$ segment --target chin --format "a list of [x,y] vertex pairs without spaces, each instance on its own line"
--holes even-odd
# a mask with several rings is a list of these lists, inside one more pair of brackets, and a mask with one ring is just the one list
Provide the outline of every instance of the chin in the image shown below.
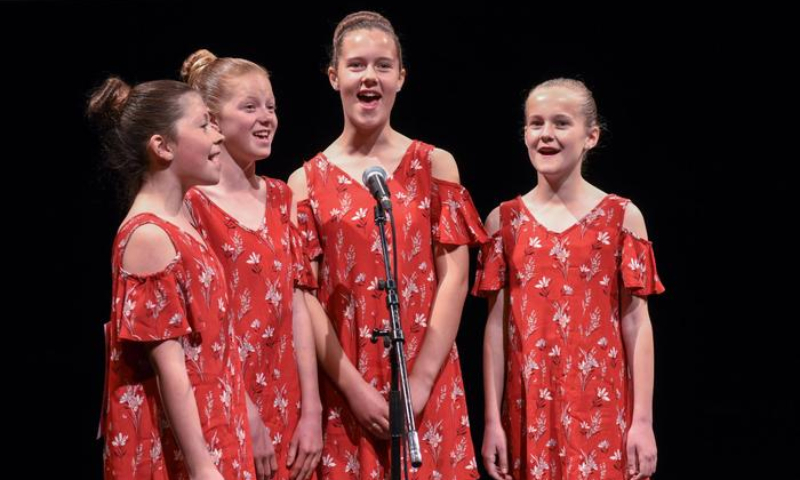
[[267,158],[271,155],[271,148],[266,148],[268,149],[261,149],[257,152],[256,153],[256,158],[259,160]]
[[373,130],[378,128],[382,128],[386,123],[385,119],[381,118],[373,117],[368,118],[358,118],[353,122],[356,127],[360,129],[367,130]]

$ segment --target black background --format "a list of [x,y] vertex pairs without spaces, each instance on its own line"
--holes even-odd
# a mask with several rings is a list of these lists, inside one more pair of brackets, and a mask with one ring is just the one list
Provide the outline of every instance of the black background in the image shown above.
[[[6,276],[12,288],[3,316],[12,329],[7,339],[9,419],[20,424],[9,431],[13,455],[31,459],[20,471],[27,477],[101,478],[101,447],[95,439],[103,378],[102,325],[109,313],[111,241],[122,216],[95,139],[82,114],[89,91],[113,73],[132,83],[160,78],[176,78],[184,57],[201,47],[221,56],[242,56],[269,68],[281,120],[271,158],[258,164],[259,173],[282,179],[333,140],[343,127],[340,101],[323,75],[333,29],[343,15],[362,8],[376,9],[391,19],[403,43],[408,79],[392,114],[395,129],[450,151],[483,217],[501,201],[530,190],[536,181],[521,138],[523,100],[530,86],[555,76],[581,77],[593,91],[607,129],[589,162],[586,178],[604,190],[631,198],[643,210],[667,293],[650,301],[656,344],[655,430],[659,448],[658,479],[695,478],[789,473],[797,452],[796,364],[793,307],[794,218],[788,213],[790,168],[781,162],[795,150],[770,113],[745,113],[746,107],[781,104],[795,88],[772,61],[781,38],[756,51],[752,26],[735,27],[720,14],[703,15],[689,6],[652,7],[648,10],[588,10],[574,3],[509,7],[497,2],[471,5],[342,3],[332,5],[223,2],[206,5],[177,2],[33,2],[3,3],[2,64],[5,103],[4,182]],[[486,311],[483,300],[468,298],[458,340],[478,458],[482,434],[481,344]],[[774,146],[786,147],[780,157],[766,153]]]

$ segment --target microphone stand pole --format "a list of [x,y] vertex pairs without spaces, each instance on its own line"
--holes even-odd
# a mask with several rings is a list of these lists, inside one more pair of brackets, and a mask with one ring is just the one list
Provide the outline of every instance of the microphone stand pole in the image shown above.
[[[407,433],[404,453],[409,456],[413,467],[418,468],[422,463],[420,445],[415,423],[408,380],[406,360],[403,347],[405,340],[400,321],[399,298],[397,290],[396,273],[392,275],[385,229],[387,212],[379,201],[374,209],[375,223],[379,229],[384,262],[386,279],[379,282],[379,288],[386,291],[386,301],[390,316],[391,324],[388,330],[373,329],[371,340],[374,344],[380,336],[384,338],[384,346],[391,347],[391,387],[389,397],[391,448],[391,480],[400,480],[402,467],[405,463],[401,455],[401,441],[403,434]],[[394,221],[392,217],[392,237],[395,262],[395,269],[397,268],[396,245],[394,230]]]

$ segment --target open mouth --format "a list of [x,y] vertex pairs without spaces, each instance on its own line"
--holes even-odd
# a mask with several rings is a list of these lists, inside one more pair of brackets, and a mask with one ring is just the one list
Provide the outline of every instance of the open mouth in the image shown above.
[[261,130],[253,133],[254,136],[262,140],[268,140],[271,138],[271,134],[272,132],[268,130]]
[[538,150],[539,153],[545,155],[552,155],[556,154],[561,150],[549,147],[543,147],[539,149]]
[[361,92],[356,95],[360,103],[370,106],[374,106],[380,101],[382,97],[379,93],[375,92]]

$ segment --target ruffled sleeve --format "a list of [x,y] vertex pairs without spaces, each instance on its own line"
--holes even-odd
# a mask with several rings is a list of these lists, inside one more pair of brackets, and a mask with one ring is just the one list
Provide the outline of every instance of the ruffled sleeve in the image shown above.
[[316,289],[318,285],[311,266],[305,239],[299,228],[289,221],[289,230],[291,246],[291,252],[294,268],[294,286],[299,288],[312,289]]
[[486,243],[490,239],[484,228],[470,195],[466,188],[459,184],[435,178],[432,184],[431,207],[431,218],[433,239],[440,244],[455,245],[469,245],[473,246]]
[[662,293],[665,289],[658,275],[651,241],[641,238],[626,229],[622,231],[622,243],[621,262],[622,282],[632,295],[643,296]]
[[303,250],[304,254],[309,261],[315,260],[322,255],[323,251],[320,244],[312,207],[309,199],[301,200],[297,205],[297,227],[303,241]]
[[[162,271],[144,276],[131,274],[120,270],[116,291],[113,320],[119,339],[137,341],[156,341],[179,337],[189,334],[202,331],[205,326],[203,312],[187,312],[186,306],[187,300],[186,277],[180,261],[180,255]],[[204,309],[203,302],[196,302],[195,308]]]
[[484,296],[496,292],[505,287],[506,281],[506,264],[503,250],[504,248],[502,235],[500,229],[491,237],[490,241],[482,245],[478,255],[478,264],[476,272],[474,285],[471,293],[476,296]]

